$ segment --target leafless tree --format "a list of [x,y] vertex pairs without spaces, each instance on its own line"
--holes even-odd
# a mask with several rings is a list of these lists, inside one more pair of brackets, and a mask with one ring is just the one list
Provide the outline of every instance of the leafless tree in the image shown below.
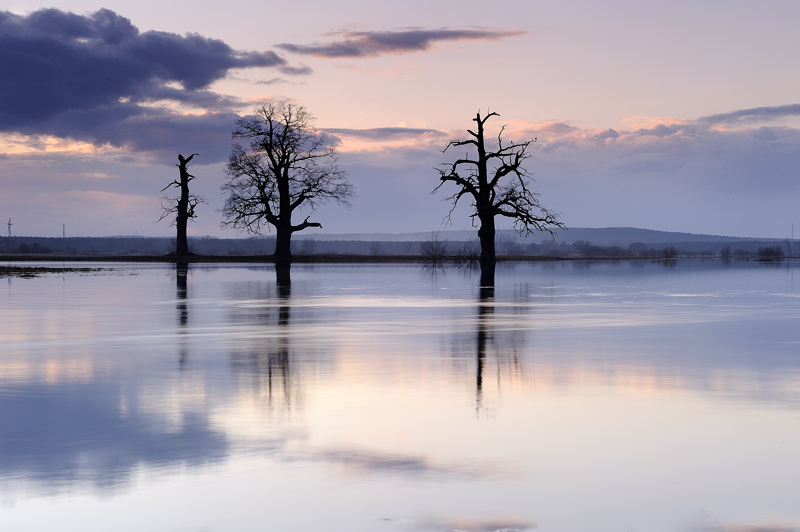
[[536,139],[519,143],[511,141],[507,142],[502,137],[505,125],[498,134],[496,147],[487,148],[485,137],[485,124],[491,118],[499,115],[492,111],[482,117],[479,111],[473,120],[477,125],[476,130],[466,130],[471,138],[450,141],[443,151],[453,148],[467,147],[469,151],[462,157],[453,162],[440,165],[437,169],[440,175],[440,182],[433,192],[437,192],[447,182],[455,183],[457,189],[448,199],[453,203],[448,219],[456,208],[460,200],[466,196],[471,200],[473,225],[477,225],[481,249],[481,268],[487,275],[482,277],[482,285],[485,280],[493,280],[496,257],[495,244],[495,216],[502,216],[513,219],[515,229],[520,233],[528,234],[534,231],[546,231],[552,234],[554,227],[564,227],[556,215],[540,204],[536,193],[531,190],[532,179],[522,164],[529,158],[528,148]]
[[323,227],[319,222],[310,221],[310,215],[298,224],[292,223],[292,214],[299,209],[313,212],[320,204],[333,200],[346,205],[355,193],[344,172],[337,165],[337,155],[333,147],[325,145],[326,139],[313,126],[313,118],[304,107],[285,101],[276,101],[261,107],[255,116],[247,116],[236,121],[236,128],[233,133],[234,143],[227,167],[227,180],[221,187],[228,196],[222,210],[224,226],[229,226],[255,234],[261,234],[265,227],[273,226],[276,230],[276,244],[274,255],[278,260],[289,260],[291,256],[291,237],[293,233],[311,227]]
[[174,216],[170,225],[176,225],[177,235],[175,249],[175,254],[178,259],[187,257],[189,253],[187,235],[187,222],[196,218],[195,208],[201,203],[206,203],[202,198],[191,193],[189,189],[189,182],[196,177],[188,173],[188,164],[197,153],[185,158],[180,154],[178,154],[179,179],[174,180],[161,190],[161,193],[172,187],[179,188],[180,196],[176,198],[168,197],[162,197],[162,214],[158,221]]
[[480,257],[480,245],[475,241],[468,241],[463,244],[456,250],[455,257],[458,262],[474,265],[478,264]]
[[441,239],[439,231],[433,231],[427,236],[425,240],[419,244],[419,252],[424,262],[438,265],[444,260],[448,252],[448,246],[445,240]]

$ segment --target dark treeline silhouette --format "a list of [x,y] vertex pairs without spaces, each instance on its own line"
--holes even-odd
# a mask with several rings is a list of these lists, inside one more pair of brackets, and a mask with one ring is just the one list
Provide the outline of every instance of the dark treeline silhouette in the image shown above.
[[[673,246],[677,257],[706,257],[775,259],[793,255],[782,240],[759,240],[682,242],[645,244],[638,241],[627,245],[595,245],[588,241],[582,240],[570,243],[544,238],[537,242],[532,238],[507,239],[501,236],[495,245],[498,259],[550,258],[557,259],[604,259],[671,258],[664,251]],[[4,238],[0,243],[0,255],[46,257],[137,256],[158,257],[174,252],[175,238],[164,237],[12,237],[10,241]],[[328,240],[310,238],[294,239],[290,245],[293,255],[312,257],[337,256],[362,256],[388,260],[392,257],[415,258],[429,263],[425,256],[430,237],[417,240]],[[189,251],[198,256],[236,257],[261,256],[274,245],[274,236],[243,238],[188,237]],[[444,262],[476,262],[479,248],[477,240],[448,240],[440,235],[435,243],[438,260]]]

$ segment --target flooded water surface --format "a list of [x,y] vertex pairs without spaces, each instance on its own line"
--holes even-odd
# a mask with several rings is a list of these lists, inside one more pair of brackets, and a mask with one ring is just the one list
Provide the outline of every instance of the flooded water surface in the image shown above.
[[225,264],[193,266],[186,272],[164,264],[101,264],[102,270],[2,279],[0,342],[0,530],[29,531],[470,531],[686,531],[755,532],[800,530],[800,273],[792,263],[680,261],[676,263],[524,263],[499,266],[494,290],[478,288],[478,273],[455,269],[429,271],[414,265],[294,265],[290,282],[270,267]]

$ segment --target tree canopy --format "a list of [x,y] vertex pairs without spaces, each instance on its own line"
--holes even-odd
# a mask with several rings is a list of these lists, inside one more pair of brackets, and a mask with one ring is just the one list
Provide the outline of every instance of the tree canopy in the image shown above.
[[[322,227],[321,223],[309,219],[319,205],[332,200],[347,205],[354,192],[345,172],[338,167],[336,150],[326,143],[326,137],[313,128],[313,118],[305,108],[286,101],[276,101],[258,108],[256,115],[238,119],[233,133],[234,143],[227,167],[227,180],[222,187],[227,196],[223,209],[223,225],[230,226],[255,234],[260,234],[271,226],[276,229],[276,246],[274,254],[278,258],[287,259],[291,258],[291,237],[293,233],[311,227]],[[293,223],[292,215],[299,210],[305,210],[308,214],[300,223]]]
[[523,164],[530,156],[528,152],[530,146],[536,139],[520,142],[508,141],[503,138],[505,127],[500,128],[495,145],[486,147],[485,124],[491,117],[500,117],[496,112],[489,112],[483,117],[479,111],[473,119],[476,124],[475,130],[468,129],[469,138],[450,141],[442,152],[466,146],[467,151],[463,156],[450,163],[445,163],[437,167],[441,183],[433,190],[437,192],[447,183],[456,184],[456,190],[447,199],[453,203],[448,219],[465,196],[471,202],[473,225],[479,225],[478,233],[481,246],[481,266],[493,274],[493,265],[496,260],[495,243],[495,217],[500,216],[512,219],[515,229],[520,233],[528,234],[535,231],[546,231],[552,234],[554,227],[564,227],[557,215],[540,204],[537,193],[532,190],[532,179]]

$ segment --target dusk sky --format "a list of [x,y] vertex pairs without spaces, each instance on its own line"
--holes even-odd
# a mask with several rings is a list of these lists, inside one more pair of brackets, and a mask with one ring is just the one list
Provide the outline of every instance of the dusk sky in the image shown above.
[[470,228],[466,210],[454,213],[452,226],[441,223],[449,211],[447,188],[431,196],[439,181],[435,166],[453,159],[454,153],[441,153],[449,140],[464,137],[477,111],[494,111],[493,130],[505,125],[505,138],[522,141],[537,137],[527,164],[542,202],[569,227],[626,226],[710,234],[782,238],[790,236],[800,202],[800,71],[798,67],[800,1],[576,1],[497,0],[492,2],[438,0],[387,2],[353,0],[289,2],[174,0],[151,2],[76,0],[43,4],[25,0],[9,0],[0,15],[0,220],[12,218],[14,235],[61,236],[63,223],[69,236],[172,235],[175,229],[159,220],[161,189],[177,176],[177,154],[199,153],[192,162],[193,191],[206,199],[189,234],[237,237],[241,233],[220,227],[223,183],[235,120],[272,98],[288,99],[307,108],[336,147],[357,193],[349,209],[332,203],[311,217],[323,224],[323,233],[384,232],[392,233]]

